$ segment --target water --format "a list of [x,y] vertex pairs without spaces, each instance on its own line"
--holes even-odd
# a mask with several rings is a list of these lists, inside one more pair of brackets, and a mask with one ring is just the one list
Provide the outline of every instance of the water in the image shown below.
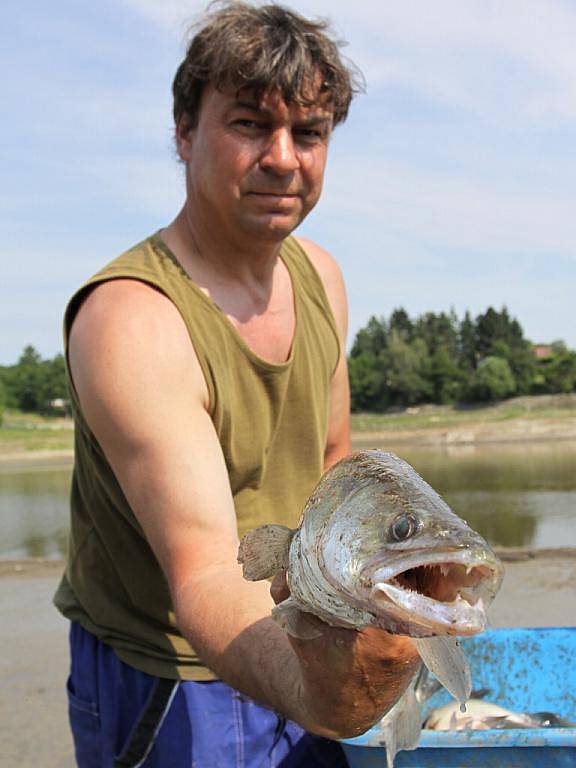
[[[380,447],[393,451],[412,464],[458,513],[494,545],[543,548],[576,547],[576,443],[542,443],[530,445],[484,445],[443,448],[434,447],[386,446],[369,438],[355,443],[355,447]],[[37,469],[25,467],[21,469],[0,469],[0,559],[27,557],[59,558],[65,556],[68,521],[68,502],[71,468],[67,467]]]
[[65,556],[68,526],[68,505],[71,471],[71,467],[42,468],[41,469],[25,468],[16,470],[0,469],[0,559],[28,557],[41,557],[58,559]]
[[543,548],[576,547],[576,443],[497,444],[444,447],[385,446],[369,440],[356,442],[354,448],[378,447],[395,452],[411,464],[445,499],[455,512],[463,518],[492,544],[498,546]]

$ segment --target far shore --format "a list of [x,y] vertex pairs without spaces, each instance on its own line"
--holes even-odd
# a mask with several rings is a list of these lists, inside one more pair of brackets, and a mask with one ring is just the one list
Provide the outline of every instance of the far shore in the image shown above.
[[[480,446],[494,444],[543,444],[549,442],[576,442],[576,418],[572,417],[561,424],[556,421],[549,423],[537,421],[525,422],[521,420],[504,424],[463,425],[458,427],[433,429],[429,428],[402,430],[378,429],[352,431],[351,436],[353,449],[372,447],[391,449],[396,447],[453,448],[475,445]],[[2,452],[0,447],[0,471],[27,469],[44,470],[65,469],[72,466],[74,457],[74,450],[37,450]]]
[[[576,441],[576,392],[562,395],[547,395],[513,398],[496,404],[481,406],[452,406],[424,405],[393,410],[381,414],[367,413],[352,414],[352,443],[354,448],[377,447],[394,450],[397,446],[448,448],[461,446],[499,444],[538,444],[547,442]],[[0,470],[35,468],[41,469],[64,468],[71,465],[73,460],[73,426],[70,419],[52,419],[14,412],[5,415],[4,424],[0,431]]]

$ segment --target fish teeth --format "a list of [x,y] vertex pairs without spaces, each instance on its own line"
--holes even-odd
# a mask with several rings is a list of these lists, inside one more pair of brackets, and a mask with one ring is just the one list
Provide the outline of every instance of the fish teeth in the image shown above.
[[449,565],[441,564],[440,567],[440,571],[442,576],[447,576],[450,570],[450,566]]

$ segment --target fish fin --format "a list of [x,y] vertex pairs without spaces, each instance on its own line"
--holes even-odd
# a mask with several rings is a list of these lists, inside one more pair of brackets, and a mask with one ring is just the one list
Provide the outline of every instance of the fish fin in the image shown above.
[[318,622],[313,616],[307,613],[303,612],[298,603],[291,598],[288,598],[275,606],[272,610],[272,617],[282,629],[292,636],[301,639],[313,639],[319,637],[323,634]]
[[244,535],[240,543],[237,560],[243,567],[243,577],[250,581],[259,581],[273,576],[280,571],[288,569],[288,555],[292,538],[295,532],[291,529],[280,525],[264,525],[250,531]]
[[418,672],[416,675],[414,689],[416,699],[421,706],[436,693],[442,687],[437,678],[431,675],[426,665],[422,663]]
[[451,636],[434,636],[426,638],[414,638],[415,645],[425,665],[436,677],[443,686],[461,705],[461,711],[470,697],[472,685],[470,667],[458,640]]
[[398,751],[416,749],[419,742],[422,725],[422,720],[420,706],[415,694],[412,684],[382,720],[380,724],[380,740],[384,742],[386,751],[387,768],[393,768],[396,755]]
[[495,729],[499,730],[510,729],[527,729],[539,727],[537,723],[532,721],[527,717],[523,715],[516,715],[512,716],[504,715],[496,715],[494,716],[486,716],[483,720],[484,727],[487,729]]

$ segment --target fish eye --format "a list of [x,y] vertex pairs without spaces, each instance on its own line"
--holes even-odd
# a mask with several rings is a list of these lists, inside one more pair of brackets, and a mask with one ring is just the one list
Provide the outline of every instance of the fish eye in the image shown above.
[[389,529],[389,536],[392,541],[403,541],[413,536],[419,530],[419,521],[417,517],[410,513],[403,513],[395,518]]

